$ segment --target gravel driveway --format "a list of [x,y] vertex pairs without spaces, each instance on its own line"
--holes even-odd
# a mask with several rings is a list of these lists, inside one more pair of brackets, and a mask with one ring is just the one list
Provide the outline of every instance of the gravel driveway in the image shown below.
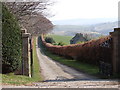
[[88,75],[87,75],[81,72],[79,72],[74,69],[67,66],[61,64],[55,61],[43,54],[41,48],[38,47],[38,43],[36,46],[37,55],[39,60],[39,62],[40,66],[42,75],[43,75],[45,81],[63,81],[61,80],[65,81],[64,80],[68,81],[75,80],[91,80],[96,79],[98,78]]
[[37,55],[38,57],[41,70],[41,73],[44,79],[44,81],[42,82],[36,82],[34,83],[30,86],[23,86],[25,85],[19,86],[13,86],[9,85],[5,86],[5,85],[1,87],[6,88],[118,88],[120,84],[118,81],[119,80],[105,80],[99,79],[95,77],[88,75],[87,75],[84,73],[76,71],[76,70],[66,66],[54,61],[42,53],[41,49],[39,48],[37,42],[36,45]]

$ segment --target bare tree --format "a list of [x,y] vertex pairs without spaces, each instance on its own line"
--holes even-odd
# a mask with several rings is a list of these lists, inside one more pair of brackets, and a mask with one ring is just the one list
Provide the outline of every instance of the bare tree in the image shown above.
[[34,15],[36,12],[43,15],[44,14],[46,14],[44,12],[47,8],[48,5],[51,5],[55,2],[50,2],[50,0],[39,0],[39,2],[7,2],[5,3],[12,12],[13,13],[18,17],[16,18],[20,18],[21,16],[30,15]]
[[46,33],[52,30],[53,26],[51,22],[51,21],[48,20],[45,16],[44,10],[46,10],[48,5],[50,5],[53,3],[48,1],[50,0],[39,0],[39,2],[9,2],[5,3],[6,5],[10,10],[16,17],[20,23],[21,27],[23,28],[23,27],[27,29],[27,32],[31,33],[33,35],[37,35],[42,33]]
[[47,33],[51,31],[53,27],[53,24],[50,22],[52,21],[50,21],[45,17],[42,15],[38,14],[38,15],[31,16],[31,18],[28,17],[30,16],[26,16],[21,19],[23,20],[22,23],[23,27],[27,29],[28,33],[31,33],[33,35],[40,35],[42,33]]

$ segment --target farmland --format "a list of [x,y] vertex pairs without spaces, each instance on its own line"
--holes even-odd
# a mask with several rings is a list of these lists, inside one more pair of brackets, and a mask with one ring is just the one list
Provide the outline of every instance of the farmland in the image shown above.
[[72,40],[72,36],[64,36],[51,34],[46,36],[51,37],[56,41],[54,42],[58,42],[57,43],[61,42],[65,43],[67,45],[71,44],[70,43],[71,38]]

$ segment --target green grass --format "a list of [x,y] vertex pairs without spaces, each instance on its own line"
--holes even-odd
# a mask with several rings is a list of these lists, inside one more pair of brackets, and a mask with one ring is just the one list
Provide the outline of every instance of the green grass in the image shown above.
[[70,43],[71,38],[72,40],[72,36],[64,36],[51,34],[46,36],[51,37],[56,41],[54,42],[58,42],[57,43],[61,42],[65,43],[67,45],[71,44]]
[[42,49],[42,50],[46,55],[54,60],[59,62],[70,67],[74,68],[75,69],[83,72],[91,75],[97,75],[99,71],[98,67],[96,66],[81,62],[76,60],[68,59],[67,59],[63,57],[61,57],[57,55],[53,54],[46,49],[40,42],[41,42],[39,37],[39,43],[41,44],[39,44]]
[[41,78],[40,71],[39,64],[36,52],[36,48],[35,44],[36,46],[35,42],[36,44],[35,40],[36,41],[34,37],[34,42],[33,55],[33,61],[34,59],[33,64],[33,76],[34,77],[30,78],[26,76],[20,75],[14,75],[14,73],[4,74],[2,74],[2,83],[5,84],[19,85],[24,85],[22,84],[26,85],[27,84],[28,85],[32,83],[33,82],[43,81],[42,80],[42,76]]

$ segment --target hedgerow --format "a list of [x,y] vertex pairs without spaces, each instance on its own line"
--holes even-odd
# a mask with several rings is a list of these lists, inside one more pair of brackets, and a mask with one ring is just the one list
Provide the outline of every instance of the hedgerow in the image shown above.
[[102,61],[108,63],[110,63],[111,65],[112,61],[112,37],[111,35],[98,39],[93,40],[80,44],[76,44],[64,46],[59,46],[53,45],[46,43],[42,35],[41,34],[41,39],[44,46],[51,52],[55,54],[69,58],[72,58],[79,61],[88,63],[96,65],[99,65],[99,62]]

